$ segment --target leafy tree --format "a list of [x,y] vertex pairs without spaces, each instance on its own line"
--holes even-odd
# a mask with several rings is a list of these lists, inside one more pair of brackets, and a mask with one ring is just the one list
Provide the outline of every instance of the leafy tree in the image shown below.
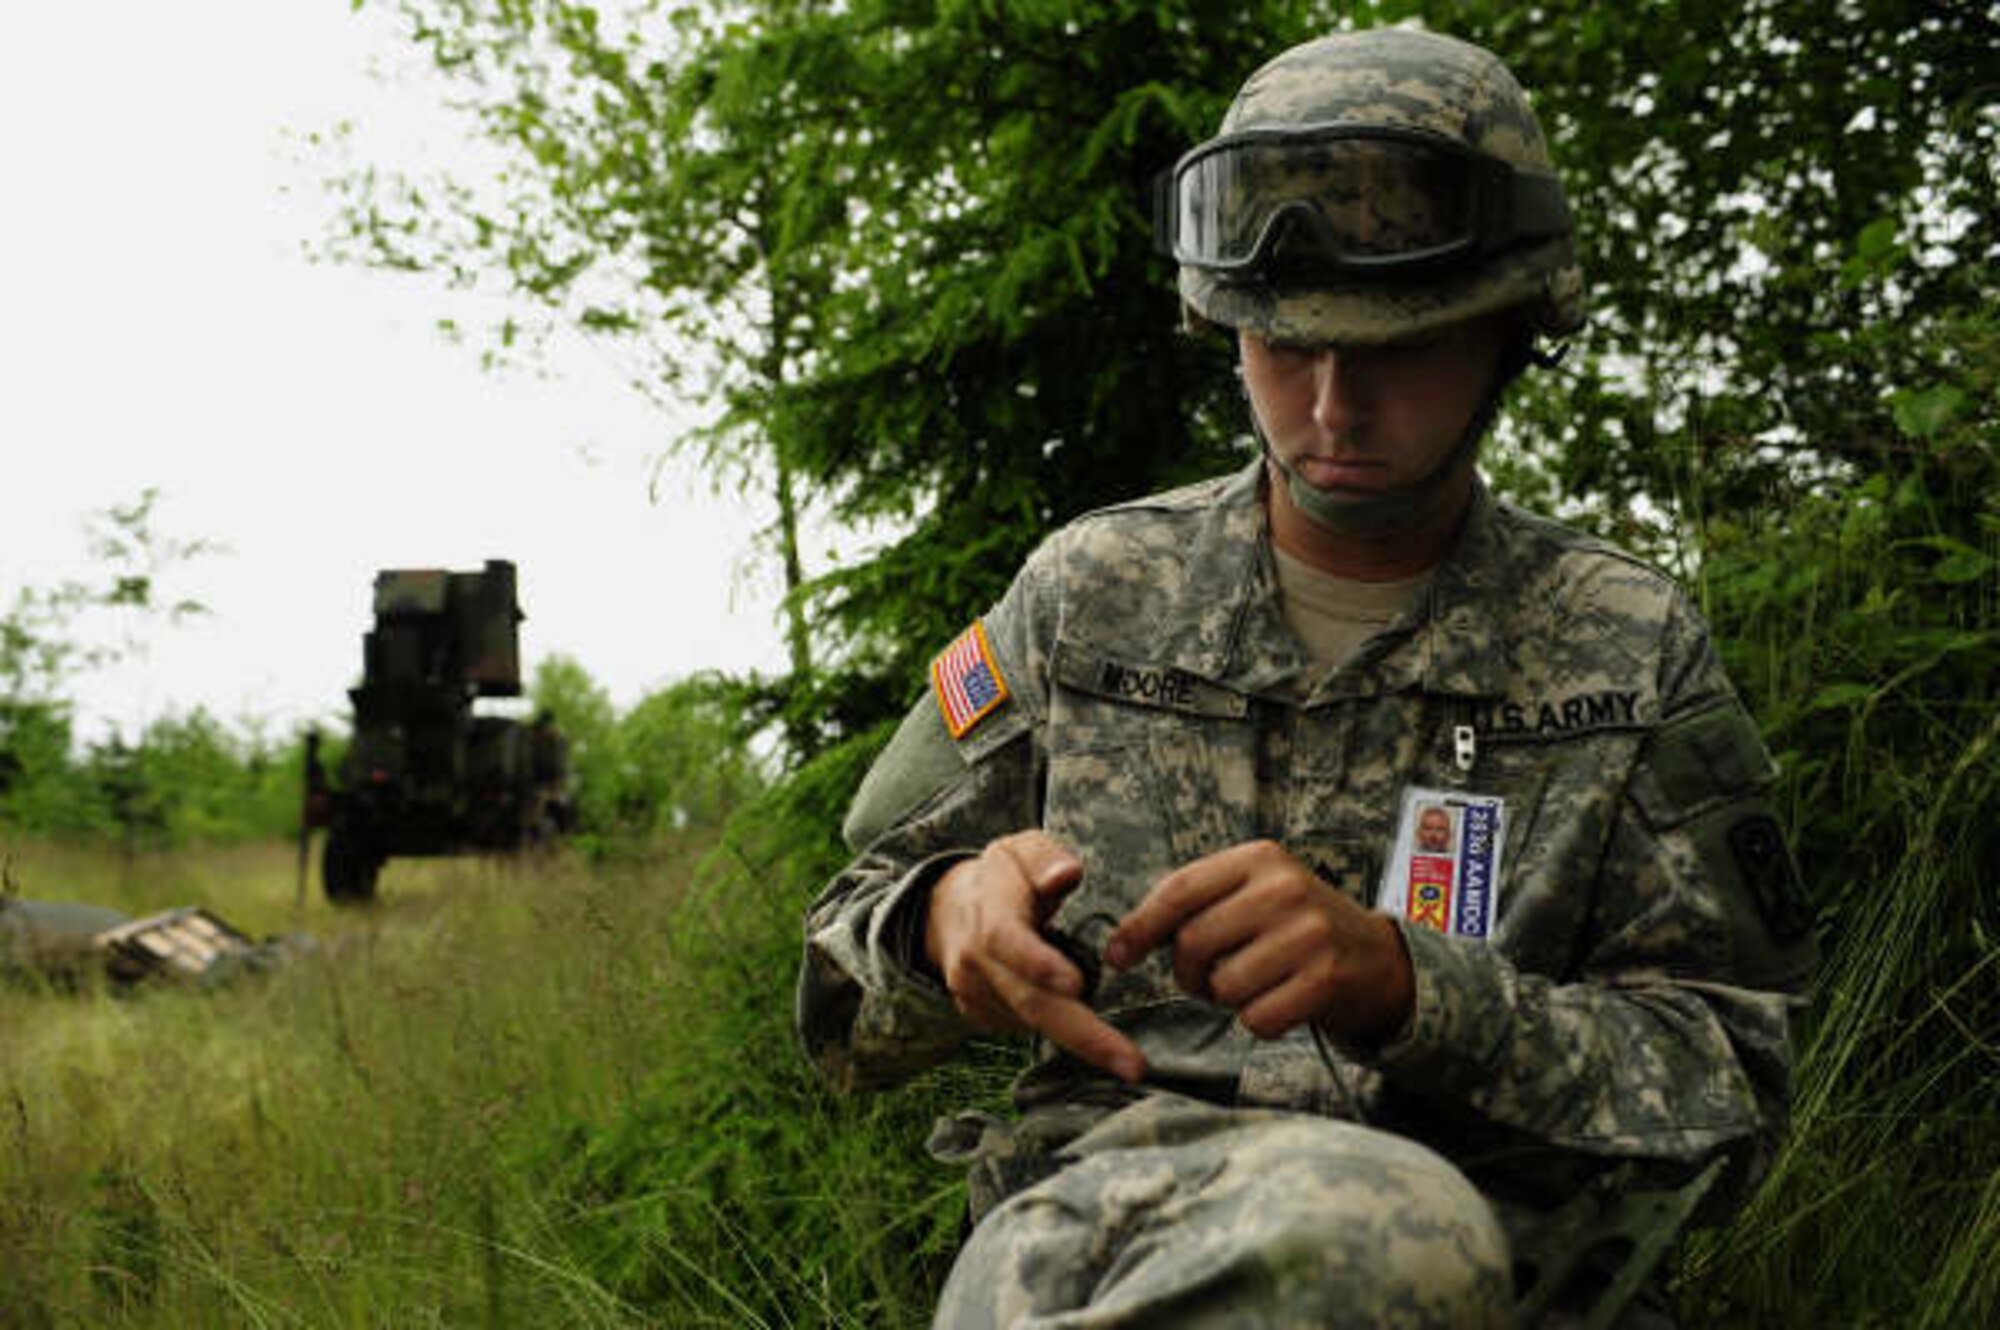
[[60,701],[0,699],[0,827],[31,829],[66,829],[79,819],[72,776],[73,729],[68,705]]
[[2000,174],[2000,8],[1919,0],[1845,0],[1837,5],[1773,0],[1663,0],[1615,8],[1560,0],[1531,6],[1491,3],[1413,6],[1431,22],[1502,50],[1537,100],[1579,219],[1593,319],[1566,366],[1570,380],[1536,414],[1535,445],[1567,492],[1630,541],[1664,551],[1673,534],[1662,522],[1677,513],[1697,531],[1709,513],[1727,517],[1875,474],[1922,471],[1933,489],[1970,479],[1968,454],[1943,467],[1898,424],[1920,399],[1933,411],[1975,411],[1973,402],[1924,395],[1949,378],[1961,354],[1957,320],[2000,295]]
[[[98,567],[96,580],[70,579],[51,587],[18,586],[12,604],[0,618],[0,822],[69,829],[90,824],[94,815],[85,807],[64,808],[82,789],[71,781],[74,736],[68,691],[79,674],[145,653],[148,628],[177,624],[207,611],[198,600],[163,598],[162,582],[174,569],[217,550],[211,542],[162,535],[154,520],[160,492],[149,486],[131,503],[94,512],[84,521],[88,548]],[[111,619],[116,632],[107,637],[99,623]]]
[[585,328],[645,338],[660,383],[711,368],[696,384],[723,413],[706,439],[712,460],[764,456],[844,522],[887,521],[903,533],[876,557],[821,578],[808,593],[835,667],[816,677],[799,653],[788,706],[826,736],[853,733],[895,706],[919,664],[1053,522],[1095,504],[1216,467],[1241,421],[1217,362],[1167,335],[1173,315],[1165,267],[1145,253],[1142,207],[1148,176],[1212,127],[1222,98],[1256,59],[1333,22],[1426,21],[1502,50],[1535,93],[1577,207],[1596,316],[1553,393],[1532,391],[1514,433],[1566,502],[1629,541],[1672,557],[1693,557],[1701,525],[1875,473],[1917,471],[1956,522],[1938,536],[1968,545],[1986,475],[1977,448],[1939,463],[1900,427],[1913,416],[1990,416],[1990,406],[1952,387],[1956,319],[1993,299],[2000,22],[1991,6],[1862,0],[1833,5],[1666,0],[1616,11],[1582,3],[1305,5],[896,3],[679,6],[403,0],[407,29],[468,89],[488,136],[518,154],[502,204],[486,207],[463,185],[387,199],[359,184],[348,218],[360,248],[384,262],[470,277],[493,269]]
[[[391,260],[467,277],[480,257],[582,326],[657,342],[667,359],[735,368],[698,381],[717,412],[711,458],[762,458],[839,522],[888,524],[896,536],[872,556],[800,586],[819,650],[766,702],[789,717],[796,752],[831,745],[806,771],[852,773],[879,723],[906,702],[928,653],[988,602],[1042,533],[1078,511],[1228,465],[1242,421],[1224,359],[1176,335],[1168,270],[1145,249],[1144,191],[1151,174],[1213,128],[1225,97],[1259,59],[1334,22],[1422,21],[1494,47],[1531,89],[1577,211],[1594,318],[1559,370],[1526,383],[1502,453],[1505,482],[1678,566],[1694,583],[1786,769],[1783,795],[1827,919],[1829,997],[1809,1027],[1800,1123],[1771,1187],[1741,1227],[1698,1254],[1710,1278],[1690,1293],[1704,1323],[1981,1322],[1995,1305],[1993,1196],[1958,1181],[2000,1169],[1991,1135],[1965,1128],[1991,1104],[1993,1035],[1993,828],[2000,825],[2000,484],[1994,273],[2000,250],[2000,9],[1920,0],[1660,0],[1614,8],[1575,0],[1222,5],[1193,0],[863,0],[680,7],[409,1],[400,9],[443,67],[482,70],[482,124],[517,157],[522,185],[507,209],[474,212],[438,193],[354,214]],[[425,252],[386,244],[452,215],[478,220]],[[1911,1194],[1929,1201],[1921,1226],[1869,1222]],[[1895,1288],[1867,1287],[1852,1272],[1899,1271]],[[537,82],[495,55],[541,59]],[[1838,1186],[1864,1203],[1815,1205]]]
[[[716,406],[773,392],[793,376],[811,311],[827,293],[828,272],[803,256],[802,235],[840,225],[840,192],[828,187],[842,131],[798,110],[786,82],[771,78],[759,43],[716,41],[716,30],[743,31],[724,11],[633,6],[618,14],[562,1],[489,7],[459,0],[403,0],[398,14],[442,74],[462,88],[485,136],[526,168],[495,181],[450,180],[435,188],[366,171],[346,179],[348,233],[332,246],[336,255],[391,267],[497,276],[550,317],[638,348],[642,391],[688,391]],[[779,514],[771,535],[790,594],[806,579],[798,535],[800,506],[790,452],[737,417],[728,416],[676,446],[696,446],[718,473],[744,485],[768,478]],[[792,674],[807,679],[814,664],[803,606],[794,594],[786,608]],[[846,78],[837,46],[813,53],[812,71],[821,81]],[[501,344],[512,345],[519,329],[510,313],[498,331]],[[681,61],[662,57],[691,44],[699,56]]]
[[618,722],[619,770],[615,796],[621,821],[635,829],[655,836],[693,829],[717,830],[730,814],[763,788],[764,774],[749,747],[737,700],[739,689],[715,676],[696,676],[649,694]]
[[1085,509],[1226,466],[1238,421],[1225,365],[1178,335],[1168,272],[1146,249],[1149,178],[1213,125],[1228,89],[1271,49],[1314,25],[1313,7],[1186,0],[1156,4],[780,3],[712,8],[406,0],[397,9],[410,34],[472,98],[480,127],[518,163],[499,202],[467,183],[400,191],[366,173],[349,179],[348,255],[468,279],[493,272],[586,330],[642,338],[664,385],[694,373],[721,415],[703,438],[714,461],[768,458],[787,506],[806,490],[836,521],[897,526],[903,533],[875,558],[820,578],[794,595],[829,659],[810,658],[795,618],[793,676],[775,696],[796,752],[867,728],[901,707],[926,655],[996,595],[1009,571],[1049,526]]
[[804,450],[801,464],[840,521],[889,521],[904,534],[870,561],[821,579],[818,622],[848,648],[846,674],[828,679],[813,709],[839,734],[900,708],[929,654],[997,595],[1015,566],[1051,527],[1093,507],[1214,472],[1236,462],[1240,417],[1225,360],[1180,333],[1168,267],[1149,252],[1148,189],[1153,176],[1214,125],[1229,90],[1277,45],[1306,32],[1311,16],[1297,5],[1107,4],[858,6],[851,21],[872,75],[843,114],[868,128],[868,160],[836,294],[823,311],[815,372],[769,406]]
[[603,851],[629,845],[644,845],[685,831],[715,832],[732,812],[762,791],[766,776],[752,749],[740,686],[715,676],[695,676],[650,693],[621,716],[606,693],[575,660],[557,654],[538,665],[530,694],[537,705],[547,710],[568,739],[586,851]]
[[538,710],[547,712],[567,741],[570,769],[576,782],[580,828],[593,835],[608,830],[613,819],[610,812],[610,791],[615,787],[618,767],[616,710],[610,696],[577,659],[559,652],[543,657],[536,667],[527,694]]

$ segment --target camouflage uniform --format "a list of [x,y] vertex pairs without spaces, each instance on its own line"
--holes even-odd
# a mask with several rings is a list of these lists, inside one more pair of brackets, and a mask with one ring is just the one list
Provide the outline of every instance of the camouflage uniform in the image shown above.
[[[1257,463],[1241,473],[1085,517],[1039,549],[983,624],[1010,697],[955,741],[931,696],[919,700],[863,786],[844,830],[858,857],[811,908],[798,1014],[808,1052],[831,1083],[849,1089],[893,1083],[947,1055],[970,1031],[921,955],[922,906],[937,875],[999,835],[1038,826],[1077,851],[1085,871],[1053,921],[1093,949],[1157,879],[1190,860],[1259,837],[1277,841],[1341,890],[1371,904],[1406,787],[1453,787],[1505,797],[1510,819],[1498,917],[1490,945],[1401,924],[1417,983],[1412,1019],[1385,1047],[1337,1046],[1305,1028],[1259,1043],[1224,1009],[1178,990],[1164,948],[1128,972],[1106,972],[1092,1003],[1146,1052],[1147,1083],[1129,1088],[1045,1043],[1016,1086],[1017,1122],[967,1116],[941,1125],[933,1151],[971,1164],[974,1210],[985,1213],[946,1292],[940,1325],[1490,1323],[1507,1279],[1492,1220],[1511,1236],[1613,1166],[1668,1184],[1725,1155],[1734,1195],[1761,1170],[1785,1119],[1791,1074],[1787,1022],[1813,947],[1789,856],[1762,796],[1774,771],[1683,593],[1631,557],[1478,493],[1459,540],[1411,611],[1330,675],[1313,668],[1281,615]],[[1306,1283],[1338,1290],[1261,1317],[1232,1312],[1242,1297]],[[1359,1289],[1348,1267],[1413,1275]],[[1476,747],[1464,770],[1454,732],[1470,726]]]

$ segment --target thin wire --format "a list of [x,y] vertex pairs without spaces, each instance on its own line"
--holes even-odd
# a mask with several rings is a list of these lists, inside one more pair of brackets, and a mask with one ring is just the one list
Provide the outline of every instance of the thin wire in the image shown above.
[[1362,1126],[1371,1125],[1367,1114],[1340,1061],[1332,1049],[1324,1032],[1316,1021],[1308,1021],[1308,1025],[1317,1051],[1345,1103],[1350,1120]]

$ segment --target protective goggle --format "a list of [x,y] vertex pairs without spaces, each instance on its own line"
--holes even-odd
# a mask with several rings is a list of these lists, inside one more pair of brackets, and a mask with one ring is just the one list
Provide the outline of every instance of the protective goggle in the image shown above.
[[1321,274],[1379,277],[1424,271],[1477,259],[1520,243],[1569,234],[1573,222],[1556,177],[1528,172],[1448,137],[1413,128],[1343,124],[1253,129],[1219,137],[1192,150],[1154,183],[1155,246],[1179,262],[1226,278]]

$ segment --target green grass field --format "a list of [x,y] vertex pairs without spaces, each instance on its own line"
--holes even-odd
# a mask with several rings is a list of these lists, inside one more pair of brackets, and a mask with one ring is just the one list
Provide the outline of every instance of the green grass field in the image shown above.
[[558,1228],[540,1210],[527,1158],[558,1130],[614,1118],[674,1046],[677,1013],[663,998],[664,928],[687,864],[670,859],[641,867],[587,870],[560,860],[510,865],[470,859],[390,864],[376,910],[333,912],[313,893],[299,910],[291,851],[280,846],[126,857],[29,845],[7,850],[18,891],[34,899],[80,899],[136,913],[200,903],[252,935],[306,930],[321,946],[281,972],[217,992],[60,993],[15,985],[0,993],[0,1325],[620,1325],[647,1320],[572,1267]]
[[[292,851],[280,845],[138,856],[9,843],[0,849],[21,895],[107,904],[132,913],[200,903],[252,935],[306,931],[320,944],[285,969],[214,992],[0,986],[0,1327],[921,1326],[955,1239],[964,1193],[919,1147],[936,1112],[999,1094],[1015,1055],[998,1049],[895,1094],[838,1101],[814,1084],[790,1035],[798,913],[818,869],[733,846],[692,845],[640,862],[596,866],[577,860],[391,862],[376,909],[338,912],[295,894]],[[1840,1016],[1865,996],[1876,953],[1857,945],[1836,950],[1802,1079],[1799,1121],[1771,1182],[1734,1229],[1696,1234],[1682,1263],[1684,1324],[1693,1327],[1990,1325],[2000,1294],[1991,1251],[2000,1230],[1990,1060],[1971,994],[1997,971],[1983,960],[1884,1044],[1882,1020]],[[1930,945],[1907,919],[1860,931]],[[1940,1076],[1962,1085],[1940,1100]]]

